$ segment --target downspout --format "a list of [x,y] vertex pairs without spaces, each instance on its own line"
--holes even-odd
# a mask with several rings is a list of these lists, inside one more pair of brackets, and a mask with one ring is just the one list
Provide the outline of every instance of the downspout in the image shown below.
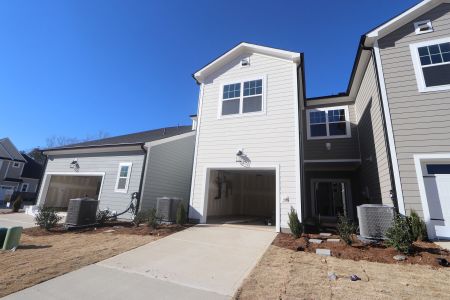
[[[39,150],[41,154],[45,156],[45,159],[43,167],[38,184],[36,191],[37,198],[40,194],[40,191],[42,183],[45,173],[48,161],[48,157],[45,153],[44,155],[44,150]],[[38,200],[36,197],[36,201],[35,205],[37,204],[37,200]]]
[[[301,92],[299,85],[297,88],[297,92],[299,95],[298,101],[299,101],[298,109],[299,127],[299,154],[300,164],[299,162],[300,170],[300,180],[301,206],[301,219],[305,221],[307,216],[306,213],[306,208],[304,182],[305,175],[304,172],[304,152],[303,129],[303,114],[306,98],[305,76],[304,59],[304,53],[300,53],[301,61],[297,69],[297,76],[301,75],[301,82],[302,86]],[[302,94],[303,102],[301,100],[300,93]],[[301,73],[298,72],[300,68]]]
[[140,180],[138,194],[139,192],[139,195],[136,201],[136,214],[139,210],[139,208],[142,196],[142,192],[144,177],[146,168],[148,152],[146,148],[145,147],[145,143],[141,143],[140,146],[144,153],[144,157]]
[[393,169],[392,164],[392,159],[391,155],[386,123],[384,106],[382,102],[381,95],[381,91],[380,80],[377,67],[376,68],[377,62],[374,47],[368,47],[364,46],[365,37],[363,38],[360,45],[361,49],[371,51],[372,55],[377,84],[377,88],[379,96],[379,103],[381,110],[381,116],[383,127],[383,134],[385,142],[385,146],[386,150],[389,169],[389,173],[391,184],[391,199],[398,214],[399,212],[399,207],[396,194],[396,186],[395,182]]

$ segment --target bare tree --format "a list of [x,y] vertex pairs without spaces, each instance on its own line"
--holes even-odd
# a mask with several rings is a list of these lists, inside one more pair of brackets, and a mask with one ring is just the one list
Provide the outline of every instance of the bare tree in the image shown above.
[[46,143],[48,148],[58,147],[73,144],[89,141],[98,139],[102,139],[107,137],[110,135],[104,131],[100,131],[96,134],[90,135],[88,135],[83,139],[71,137],[63,136],[57,136],[55,135],[46,139]]

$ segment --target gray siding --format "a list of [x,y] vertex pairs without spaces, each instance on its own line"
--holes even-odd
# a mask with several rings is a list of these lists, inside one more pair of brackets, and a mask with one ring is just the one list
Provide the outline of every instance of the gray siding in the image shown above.
[[[101,209],[108,209],[120,212],[127,208],[130,202],[132,193],[139,191],[140,180],[142,171],[144,155],[142,151],[134,151],[132,152],[120,152],[110,153],[88,154],[78,154],[54,156],[54,155],[49,156],[44,176],[44,180],[48,180],[47,174],[50,172],[74,174],[79,174],[93,172],[104,172],[105,174],[99,198],[99,205]],[[128,189],[127,193],[115,192],[115,188],[119,164],[122,162],[132,162],[132,167]],[[70,163],[77,157],[80,168],[77,172],[70,168]],[[38,199],[38,203],[41,203],[41,199]],[[45,188],[45,183],[41,186]]]
[[[407,212],[413,209],[422,214],[421,202],[413,158],[413,154],[428,153],[450,153],[450,148],[450,117],[448,113],[450,106],[450,91],[446,91],[419,93],[410,52],[409,44],[446,37],[450,37],[450,4],[442,4],[383,38],[379,42],[380,51],[392,122],[402,188]],[[435,31],[417,36],[414,32],[413,22],[427,19],[431,19]]]
[[[24,163],[22,162],[17,162],[19,163],[19,167],[13,167],[14,162],[12,161],[4,161],[5,169],[5,177],[10,178],[20,178],[21,176],[24,165]],[[8,169],[8,165],[9,163],[9,167]]]
[[[27,183],[29,184],[27,192],[35,192],[37,191],[37,187],[39,182],[39,179],[29,178],[22,177],[23,183]],[[20,188],[21,190],[21,185]]]
[[146,164],[146,173],[144,176],[143,188],[141,200],[141,210],[156,207],[156,198],[165,196],[183,198],[187,209],[189,201],[195,142],[195,134],[191,136],[157,145],[151,146],[149,150],[149,155]]
[[371,57],[366,70],[361,85],[356,97],[355,107],[357,118],[361,157],[360,177],[361,191],[365,193],[357,196],[367,199],[369,203],[382,203],[391,205],[393,204],[390,198],[391,182],[389,171],[389,167],[386,141],[385,137],[381,104],[374,63]]
[[[317,160],[340,159],[360,159],[359,149],[357,127],[356,121],[355,108],[353,103],[337,103],[339,104],[310,106],[306,107],[302,114],[302,118],[304,134],[303,133],[304,160]],[[351,134],[350,138],[325,139],[307,140],[307,126],[306,111],[311,108],[328,107],[333,107],[336,106],[348,106],[350,122]],[[329,152],[326,148],[326,143],[331,143],[331,149]]]

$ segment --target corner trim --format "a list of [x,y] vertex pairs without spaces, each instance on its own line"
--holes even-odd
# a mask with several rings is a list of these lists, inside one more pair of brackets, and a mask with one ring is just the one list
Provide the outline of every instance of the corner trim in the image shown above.
[[402,189],[401,180],[399,169],[395,143],[391,118],[384,76],[382,65],[380,52],[377,40],[373,48],[376,59],[375,60],[377,70],[379,78],[379,83],[381,91],[382,104],[386,123],[386,126],[389,144],[389,148],[391,156],[391,160],[394,178],[397,198],[399,212],[404,215],[406,214]]

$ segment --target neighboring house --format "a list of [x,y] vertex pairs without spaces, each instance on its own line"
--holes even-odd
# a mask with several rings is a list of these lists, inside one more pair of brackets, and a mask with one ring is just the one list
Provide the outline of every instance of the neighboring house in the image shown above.
[[8,138],[0,139],[0,201],[3,202],[6,198],[11,196],[15,192],[31,193],[31,194],[36,192],[42,170],[42,166],[36,162],[30,157],[25,154],[21,154],[14,145]]
[[156,198],[165,196],[182,198],[188,204],[195,136],[195,130],[190,126],[180,126],[159,129],[103,139],[49,149],[43,151],[47,158],[46,167],[39,194],[38,201],[38,206],[51,207],[61,210],[66,210],[70,199],[87,196],[98,200],[100,209],[108,209],[119,213],[123,211],[129,206],[132,194],[137,191],[140,195],[140,209],[147,209],[156,207]]

